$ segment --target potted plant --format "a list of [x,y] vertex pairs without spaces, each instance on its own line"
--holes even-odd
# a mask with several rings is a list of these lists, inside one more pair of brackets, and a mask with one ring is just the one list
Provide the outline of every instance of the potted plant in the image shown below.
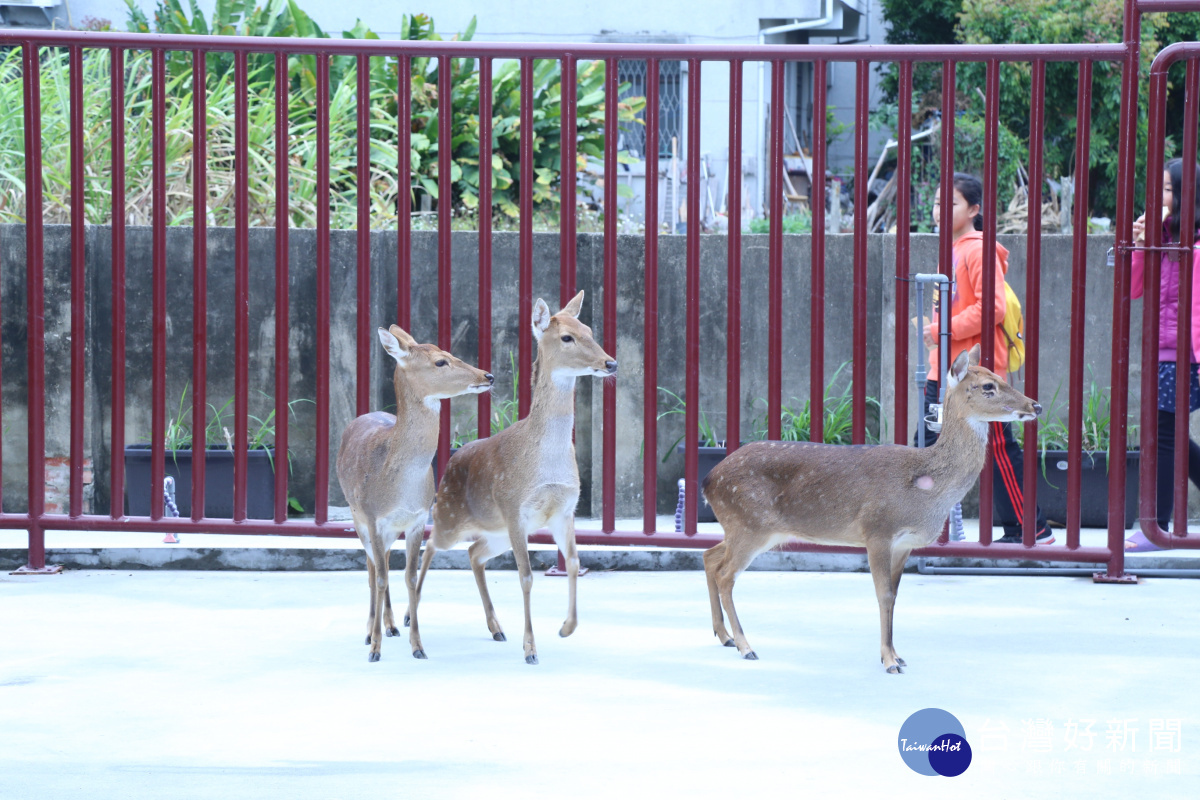
[[[204,432],[205,517],[231,518],[233,514],[234,456],[233,443],[227,420],[233,401],[232,397],[219,407],[209,404],[211,415]],[[269,519],[274,516],[274,455],[275,413],[273,409],[264,419],[250,414],[247,441],[247,518]],[[191,493],[195,438],[189,420],[188,385],[184,386],[176,412],[167,422],[164,438],[166,460],[165,475],[174,478],[176,506],[181,517],[191,516]],[[134,516],[149,516],[152,493],[156,491],[151,478],[151,444],[139,443],[125,446],[125,513]],[[299,511],[297,502],[290,498],[289,505]],[[312,401],[295,400],[288,404],[290,409],[295,403]]]
[[[1083,396],[1082,451],[1081,460],[1080,523],[1082,527],[1107,528],[1111,411],[1109,396],[1092,381]],[[1069,462],[1069,427],[1060,414],[1056,415],[1059,391],[1057,389],[1051,400],[1045,422],[1038,425],[1038,444],[1040,459],[1037,500],[1048,520],[1065,526],[1067,516],[1067,482]],[[1137,494],[1140,453],[1136,448],[1136,426],[1129,426],[1130,447],[1126,457],[1126,480],[1124,525],[1126,529],[1132,528],[1137,512]],[[1023,427],[1017,427],[1018,437]]]

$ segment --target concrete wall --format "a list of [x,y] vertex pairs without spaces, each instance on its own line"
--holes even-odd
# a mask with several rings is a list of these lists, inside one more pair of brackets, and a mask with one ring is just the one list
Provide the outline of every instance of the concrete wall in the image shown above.
[[[624,235],[618,241],[617,505],[618,516],[640,516],[643,374],[644,240]],[[4,510],[21,511],[26,505],[25,234],[21,226],[1,226],[0,253]],[[88,292],[87,447],[95,468],[95,512],[107,512],[111,405],[111,242],[109,228],[87,229]],[[69,451],[69,228],[46,228],[47,454],[64,457]],[[146,441],[150,425],[150,230],[132,229],[128,232],[127,442]],[[895,238],[871,236],[868,257],[866,393],[883,401],[887,440],[893,432]],[[356,243],[353,232],[334,231],[332,241],[331,449],[353,413],[357,310],[354,306]],[[743,238],[741,430],[746,437],[767,396],[767,237]],[[701,410],[720,432],[725,428],[726,238],[701,238]],[[1047,403],[1066,375],[1072,278],[1070,237],[1043,237],[1040,396]],[[274,367],[274,231],[255,228],[250,235],[251,412],[263,416],[270,407]],[[789,235],[784,242],[783,401],[809,396],[810,238]],[[290,398],[315,398],[315,233],[296,229],[290,234]],[[232,395],[233,230],[209,230],[209,401],[219,406]],[[168,232],[168,414],[177,407],[192,368],[191,230],[175,227]],[[669,236],[660,239],[658,384],[684,394],[685,239]],[[517,318],[517,234],[496,234],[493,247],[493,368],[501,397],[512,388],[508,354],[517,350]],[[827,237],[825,361],[827,380],[852,355],[852,236]],[[391,404],[390,371],[372,329],[396,320],[396,233],[379,232],[372,235],[371,338],[375,409]],[[1085,359],[1100,386],[1109,384],[1112,277],[1104,256],[1111,240],[1094,236],[1089,243]],[[454,318],[453,352],[471,362],[477,360],[477,236],[458,232],[452,238]],[[584,487],[580,513],[599,514],[600,495],[590,491],[591,474],[599,475],[602,392],[590,379],[578,385],[577,446]],[[413,335],[426,342],[437,339],[437,237],[433,232],[413,234]],[[582,318],[602,337],[603,240],[600,235],[582,234],[577,239],[578,285],[587,292]],[[313,508],[314,405],[302,402],[292,423],[293,492],[307,509]],[[663,418],[656,441],[660,513],[672,510],[683,461],[670,447],[682,434],[682,416]],[[534,236],[534,294],[555,305],[558,297],[559,238],[555,233]],[[1000,241],[1011,249],[1009,281],[1024,296],[1025,239],[1005,236]],[[913,236],[912,266],[932,271],[938,246],[933,236]],[[1134,303],[1131,381],[1140,378],[1140,302]],[[471,427],[474,399],[453,402],[457,425]],[[331,504],[343,503],[331,471]]]

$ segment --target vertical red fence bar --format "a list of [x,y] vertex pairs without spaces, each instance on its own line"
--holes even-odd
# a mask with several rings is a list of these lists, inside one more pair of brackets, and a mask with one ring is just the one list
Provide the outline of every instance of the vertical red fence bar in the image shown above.
[[909,289],[911,205],[910,192],[911,181],[912,91],[913,65],[911,61],[901,61],[899,65],[899,97],[897,167],[897,195],[895,313],[895,367],[894,444],[907,445],[907,428],[909,412],[908,400],[910,389],[908,382],[909,364],[909,343],[910,293]]
[[[1044,172],[1045,83],[1046,61],[1039,59],[1032,62],[1029,142],[1028,209],[1026,244],[1025,329],[1026,356],[1024,392],[1035,400],[1039,395],[1041,248],[1042,231],[1041,216]],[[1039,464],[1037,440],[1038,421],[1035,419],[1024,424],[1023,498],[1022,520],[1023,542],[1032,544],[1036,535],[1037,476]]]
[[[438,192],[438,337],[439,347],[446,351],[451,351],[452,329],[452,220],[453,208],[451,199],[453,190],[452,177],[453,61],[447,54],[438,57]],[[438,448],[438,462],[443,471],[449,459],[451,427],[450,422],[450,399],[441,400],[440,432]]]
[[727,168],[728,221],[727,234],[727,319],[726,386],[726,454],[732,454],[740,445],[741,369],[741,212],[743,67],[745,62],[735,59],[730,62],[729,125],[729,142]]
[[[604,239],[603,306],[604,340],[605,352],[617,359],[617,224],[619,215],[617,184],[617,141],[619,137],[617,59],[611,58],[605,63]],[[609,533],[615,532],[616,456],[616,388],[614,380],[604,380],[603,385],[602,480],[603,501],[602,506],[602,532]]]
[[685,423],[685,496],[686,500],[684,533],[692,536],[697,530],[699,501],[698,458],[700,403],[699,375],[700,371],[700,216],[699,208],[700,120],[700,59],[688,59],[688,72],[686,152],[687,187],[685,200],[687,209],[686,250],[685,395],[686,400]]
[[786,111],[784,98],[786,64],[781,61],[772,61],[771,69],[770,119],[768,173],[764,179],[769,190],[768,269],[768,328],[770,332],[768,351],[767,438],[774,441],[781,438],[782,358],[782,271],[784,171],[786,167],[784,161],[783,122]]
[[152,52],[152,298],[152,402],[151,429],[152,454],[151,459],[151,518],[157,520],[162,518],[164,511],[165,442],[166,340],[166,180],[165,176],[166,100],[165,51],[155,48]]
[[275,264],[275,373],[274,380],[275,402],[275,522],[286,521],[288,504],[289,450],[289,342],[290,338],[289,241],[290,212],[289,207],[289,75],[287,54],[280,52],[275,57]]
[[869,61],[861,60],[856,63],[856,76],[855,189],[854,260],[852,390],[852,444],[864,444],[866,440],[867,314],[868,303],[867,282],[868,235],[867,224],[868,192],[867,180],[861,179],[869,174],[868,160],[869,154]]
[[206,51],[198,49],[193,51],[193,238],[193,329],[192,410],[193,450],[191,499],[192,519],[198,521],[204,517],[206,486],[206,462],[204,451],[206,446],[207,390],[207,230],[208,219]]
[[[941,131],[940,154],[941,158],[939,188],[941,202],[937,221],[939,237],[939,272],[952,280],[954,276],[952,250],[953,243],[951,234],[954,190],[953,186],[956,70],[956,62],[949,60],[943,62]],[[947,354],[941,352],[941,341],[938,337],[939,359],[932,371],[938,383],[939,390],[943,392],[946,388],[940,365],[949,363]],[[991,543],[991,528],[980,525],[980,542],[985,545]],[[935,290],[935,306],[939,306],[938,315],[951,313],[950,308],[940,308],[940,294]],[[948,542],[948,525],[938,540],[943,543]],[[918,424],[924,424],[924,410],[922,410]],[[925,309],[919,309],[918,316],[923,315]],[[985,465],[984,473],[989,471]],[[925,407],[922,400],[921,409]]]
[[320,52],[317,56],[316,94],[317,161],[315,194],[317,199],[317,248],[316,261],[317,299],[316,395],[315,516],[316,524],[322,524],[328,520],[328,501],[330,454],[330,326],[331,322],[330,275],[330,203],[331,197],[330,174],[330,56]]
[[519,380],[518,399],[518,417],[523,418],[528,415],[531,401],[532,357],[532,333],[530,325],[533,304],[532,269],[533,247],[533,206],[532,201],[534,132],[533,127],[533,58],[524,57],[520,59],[519,152],[519,193],[518,300],[518,374],[513,380]]
[[114,520],[124,516],[124,460],[126,371],[125,365],[126,331],[125,281],[126,271],[125,186],[125,103],[124,50],[114,46],[110,51],[110,94],[112,98],[110,119],[112,172],[111,177],[111,245],[112,267],[111,274],[112,312],[111,328],[112,348],[111,373],[112,386],[111,431],[110,515]]
[[[827,84],[828,62],[820,60],[813,63],[813,140],[812,185],[810,189],[810,199],[812,211],[812,248],[811,259],[812,269],[811,326],[813,331],[825,331],[825,282],[826,172]],[[816,442],[824,441],[824,336],[810,336],[810,440]]]
[[560,305],[565,306],[576,293],[577,273],[576,230],[576,212],[577,98],[577,60],[568,54],[562,60],[561,66],[560,97],[561,119],[560,179]]
[[1077,100],[1077,130],[1075,160],[1076,168],[1075,182],[1072,259],[1072,282],[1069,378],[1067,508],[1067,540],[1069,548],[1077,548],[1079,544],[1083,413],[1083,388],[1085,356],[1087,253],[1087,232],[1089,205],[1087,170],[1083,165],[1089,164],[1092,87],[1092,61],[1083,59],[1079,65]]
[[72,187],[70,205],[71,231],[71,377],[69,484],[69,515],[76,518],[82,514],[84,455],[84,410],[86,363],[86,268],[84,150],[83,52],[81,47],[70,47],[69,52],[69,109],[70,171]]
[[249,160],[248,57],[246,51],[237,51],[234,62],[235,85],[235,265],[235,378],[233,519],[240,522],[246,519],[248,455],[249,337]]
[[[1200,75],[1196,59],[1188,59],[1186,64],[1181,195],[1179,203],[1180,213],[1180,246],[1184,251],[1179,253],[1180,287],[1178,308],[1190,309],[1195,286],[1193,280],[1193,246],[1195,242],[1195,228],[1197,121],[1197,95],[1200,91]],[[1186,535],[1187,525],[1189,414],[1180,410],[1190,407],[1190,377],[1192,342],[1192,319],[1190,313],[1179,313],[1178,317],[1176,398],[1175,405],[1174,517],[1175,523],[1172,527],[1175,535]]]
[[648,58],[646,64],[647,73],[646,82],[645,196],[644,221],[645,236],[644,329],[644,348],[643,469],[643,532],[649,535],[657,531],[657,466],[658,462],[657,439],[658,351],[658,222],[659,88],[660,59]]
[[1140,427],[1142,459],[1139,468],[1139,520],[1143,527],[1157,526],[1158,514],[1156,495],[1158,435],[1157,428],[1157,366],[1159,359],[1159,342],[1161,255],[1156,249],[1162,245],[1162,224],[1154,224],[1155,210],[1162,206],[1166,80],[1166,75],[1153,74],[1150,81],[1148,104],[1150,110],[1147,145],[1145,210],[1150,221],[1145,226],[1145,240],[1142,355],[1143,371],[1140,400],[1141,414]]
[[407,332],[411,332],[411,210],[412,199],[411,180],[412,77],[412,61],[410,55],[401,55],[398,59],[398,92],[399,96],[398,131],[398,168],[397,173],[398,189],[397,252],[397,318],[399,326]]
[[22,44],[24,84],[24,122],[26,205],[26,266],[28,413],[28,493],[29,533],[28,570],[45,570],[45,547],[43,521],[45,502],[45,369],[43,195],[41,127],[40,51],[38,46],[28,41]]
[[[999,104],[999,60],[991,59],[986,63],[985,94],[983,202],[982,311],[981,364],[992,370],[995,362],[995,327],[997,323],[995,307],[996,285],[996,241],[998,204]],[[995,448],[1002,447],[1002,436],[998,431],[999,425],[991,425],[990,437],[992,445],[979,480],[979,524],[981,530],[991,531],[993,526],[993,465],[995,461]],[[948,353],[952,360],[957,353]]]
[[357,91],[356,108],[357,135],[356,172],[357,192],[356,269],[356,415],[369,413],[371,406],[371,389],[370,368],[373,356],[371,323],[370,258],[371,178],[370,95],[370,57],[360,52],[356,60],[356,87]]
[[[478,367],[486,372],[492,372],[492,187],[493,127],[492,120],[493,64],[491,59],[484,57],[479,61],[479,84],[480,88],[479,109],[479,210],[478,214],[479,262],[478,308],[479,316]],[[478,439],[490,436],[491,406],[491,392],[483,392],[477,398]]]
[[1116,235],[1113,308],[1113,334],[1111,384],[1111,419],[1121,423],[1110,426],[1110,447],[1114,458],[1110,460],[1109,491],[1108,541],[1111,554],[1106,573],[1096,576],[1101,580],[1123,580],[1124,557],[1126,470],[1128,400],[1130,319],[1131,309],[1131,255],[1124,247],[1131,240],[1131,225],[1134,218],[1137,142],[1136,130],[1137,116],[1136,112],[1140,61],[1140,16],[1134,3],[1126,3],[1123,22],[1125,55],[1123,63],[1118,147],[1119,151],[1116,214]]

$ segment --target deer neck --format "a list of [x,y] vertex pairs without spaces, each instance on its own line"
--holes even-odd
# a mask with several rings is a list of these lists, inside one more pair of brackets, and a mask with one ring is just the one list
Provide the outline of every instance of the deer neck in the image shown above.
[[406,460],[419,460],[427,463],[436,451],[440,432],[440,401],[428,400],[403,382],[395,380],[396,404],[396,422],[391,434],[390,448],[392,457],[402,457]]
[[964,484],[968,487],[975,481],[985,462],[988,433],[988,423],[958,415],[953,405],[948,402],[942,430],[937,442],[926,451],[929,464],[929,472],[936,478],[938,474],[952,478],[950,484]]
[[539,360],[534,366],[534,380],[530,412],[527,418],[529,427],[539,429],[542,438],[560,436],[570,443],[575,411],[574,395],[576,375],[554,375],[552,370],[546,368]]

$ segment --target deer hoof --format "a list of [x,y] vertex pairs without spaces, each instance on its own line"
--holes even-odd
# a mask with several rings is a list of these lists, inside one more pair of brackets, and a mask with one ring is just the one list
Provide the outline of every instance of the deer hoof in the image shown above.
[[381,655],[379,652],[371,652],[369,655],[369,662],[373,663],[374,662],[379,662]]
[[400,634],[400,630],[393,626],[386,629],[386,635],[390,637],[399,636]]
[[421,659],[423,660],[428,658],[422,649],[418,649],[413,651],[413,657],[417,659]]
[[886,669],[889,674],[902,674],[903,671],[899,665],[894,665]]
[[728,647],[735,647],[736,645],[732,637],[723,642],[723,646]]
[[409,614],[405,613],[403,620],[403,624],[406,628],[410,626],[410,618]]
[[371,646],[371,635],[368,634],[365,638],[365,640],[364,644],[369,646],[370,644]]
[[536,654],[531,654],[526,656],[525,661],[528,664],[532,665],[536,665],[539,663]]
[[500,642],[506,642],[506,637],[503,632],[497,632],[493,634],[493,640]]
[[758,660],[757,654],[753,651],[749,651],[743,656],[747,660]]
[[897,656],[896,659],[897,664],[901,667],[907,666],[906,662],[901,658]]

